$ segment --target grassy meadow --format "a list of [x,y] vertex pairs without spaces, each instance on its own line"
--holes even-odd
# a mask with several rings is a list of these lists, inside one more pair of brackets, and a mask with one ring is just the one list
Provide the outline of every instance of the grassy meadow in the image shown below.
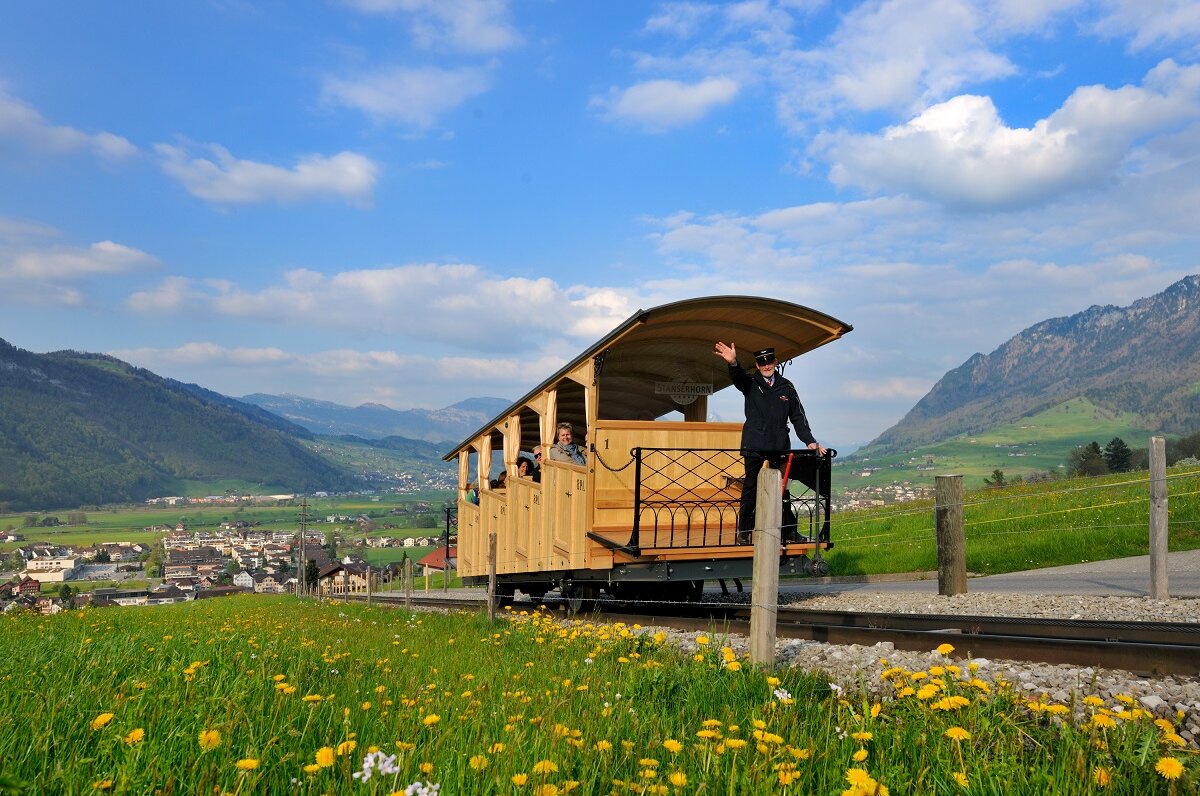
[[375,794],[428,793],[457,794],[729,794],[1192,793],[1200,776],[1200,763],[1175,733],[1179,717],[1154,722],[1127,697],[1060,705],[979,679],[973,667],[932,652],[927,670],[887,669],[891,697],[875,702],[830,688],[820,677],[795,669],[757,670],[711,633],[693,634],[686,650],[636,627],[580,622],[563,626],[544,614],[507,614],[494,624],[479,615],[419,614],[289,598],[236,597],[154,608],[87,610],[51,616],[0,616],[0,710],[12,720],[0,722],[0,792],[78,794]]
[[[909,481],[913,484],[931,486],[936,475],[961,474],[968,488],[982,487],[995,468],[1002,470],[1009,479],[1037,472],[1060,472],[1073,448],[1096,441],[1102,448],[1115,437],[1121,437],[1131,449],[1146,448],[1151,433],[1137,426],[1139,421],[1136,415],[1117,413],[1096,406],[1084,398],[1076,398],[1016,422],[999,426],[984,433],[959,436],[938,444],[907,452],[881,455],[867,451],[857,452],[835,463],[833,487],[839,493],[845,489],[886,485],[896,481]],[[860,476],[864,467],[879,468],[865,477]],[[927,466],[927,460],[932,460],[932,469],[917,470],[917,466]]]
[[[1149,476],[1145,471],[966,492],[964,499],[964,528],[968,572],[990,574],[1148,554]],[[931,571],[937,568],[933,500],[924,500],[873,509],[833,514],[830,532],[836,547],[827,555],[832,575],[851,575]],[[1170,550],[1200,549],[1200,468],[1168,468]]]

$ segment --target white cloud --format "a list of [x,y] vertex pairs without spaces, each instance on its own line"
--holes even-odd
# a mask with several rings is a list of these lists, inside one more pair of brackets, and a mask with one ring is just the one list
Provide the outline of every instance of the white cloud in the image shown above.
[[718,107],[732,102],[739,92],[739,83],[728,77],[711,77],[694,84],[688,84],[673,80],[653,80],[640,83],[623,90],[612,89],[606,98],[595,97],[591,101],[591,106],[601,110],[611,119],[630,122],[653,131],[660,131],[694,122]]
[[1146,135],[1166,131],[1200,117],[1200,66],[1180,67],[1168,59],[1147,74],[1143,87],[1125,86],[1115,90],[1093,85],[1077,89],[1058,110],[1029,129],[1006,126],[989,97],[963,95],[932,107],[905,124],[891,127],[879,135],[840,133],[818,135],[814,148],[832,162],[830,176],[835,185],[860,187],[871,192],[905,193],[955,206],[985,209],[1008,208],[1040,203],[1084,187],[1103,185],[1116,173],[1135,142]]
[[183,147],[160,144],[155,147],[161,158],[161,167],[166,174],[180,181],[191,194],[207,201],[220,204],[240,204],[266,202],[293,203],[314,199],[341,198],[357,204],[368,204],[371,200],[379,169],[378,165],[363,155],[346,151],[332,156],[312,155],[303,157],[290,169],[253,161],[234,158],[225,148],[215,145],[206,147],[212,158],[193,156]]
[[0,222],[0,304],[16,305],[31,304],[46,304],[72,307],[85,305],[86,297],[75,283],[98,277],[111,277],[137,273],[158,267],[158,260],[145,252],[110,241],[101,241],[86,247],[59,245],[46,245],[42,239],[55,235],[57,231],[40,225],[25,224],[9,225]]
[[88,152],[102,158],[111,160],[127,158],[137,153],[138,149],[125,138],[109,132],[86,133],[71,127],[51,124],[34,107],[8,94],[0,82],[0,137],[19,141],[31,150],[55,153]]
[[925,379],[898,377],[866,380],[851,380],[841,384],[841,388],[846,396],[853,399],[868,401],[893,401],[898,399],[915,403],[931,389],[933,382]]
[[94,276],[124,274],[156,267],[158,263],[154,257],[136,249],[109,241],[100,241],[86,248],[65,247],[19,252],[0,260],[0,279],[14,279],[47,282],[67,281]]
[[511,12],[507,0],[343,0],[348,5],[363,13],[408,15],[416,44],[429,49],[444,45],[467,52],[490,53],[506,50],[520,45],[524,39],[511,21]]
[[1150,2],[1143,0],[1102,0],[1101,5],[1101,15],[1094,28],[1100,35],[1116,37],[1131,37],[1129,46],[1132,51],[1140,51],[1157,45],[1177,43],[1190,43],[1194,53],[1200,34],[1200,6],[1193,0],[1157,0]]
[[338,272],[331,275],[301,268],[286,273],[282,282],[253,292],[231,283],[170,278],[155,289],[133,293],[126,305],[138,312],[168,311],[184,304],[217,314],[267,322],[397,334],[446,348],[501,350],[516,345],[540,347],[548,337],[590,340],[614,328],[637,308],[630,294],[608,288],[562,287],[549,278],[500,277],[468,264],[422,264]]
[[491,77],[488,70],[476,67],[449,69],[434,67],[407,68],[397,67],[363,74],[348,78],[326,78],[323,87],[323,97],[326,101],[357,109],[378,120],[394,122],[422,129],[433,126],[439,117],[491,88]]

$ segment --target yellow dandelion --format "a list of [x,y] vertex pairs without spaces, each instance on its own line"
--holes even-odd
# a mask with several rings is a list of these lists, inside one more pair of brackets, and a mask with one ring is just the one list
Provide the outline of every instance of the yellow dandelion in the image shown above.
[[423,719],[423,724],[428,727],[432,727],[441,721],[441,717],[436,714],[427,714]]
[[602,752],[611,751],[613,747],[609,741],[605,740],[600,740],[595,743],[594,748],[598,751]]
[[1083,698],[1083,703],[1088,706],[1095,707],[1104,707],[1104,701],[1102,698],[1092,695],[1090,695]]
[[100,714],[93,719],[90,725],[92,730],[99,730],[111,722],[114,717],[113,713],[108,712]]
[[969,779],[964,772],[958,771],[960,772],[954,772],[953,777],[958,785],[963,788],[969,787]]
[[1174,780],[1179,778],[1183,771],[1183,766],[1180,760],[1167,756],[1159,759],[1155,765],[1155,771],[1167,780]]
[[321,766],[314,763],[303,766],[302,770],[307,774],[311,775],[315,773],[320,770]]
[[799,776],[798,772],[791,770],[781,769],[776,772],[779,783],[784,786],[792,784]]
[[739,661],[734,660],[726,662],[726,668],[730,671],[736,672],[741,670],[741,665]]
[[203,752],[208,752],[214,750],[221,744],[221,737],[220,732],[214,729],[207,729],[201,731],[198,735],[198,742]]
[[845,777],[847,781],[853,786],[863,783],[870,779],[869,773],[865,769],[859,768],[852,768],[847,770]]
[[936,648],[936,652],[941,655],[946,656],[950,654],[955,650],[954,646],[948,643],[943,643]]
[[945,731],[944,735],[949,738],[957,742],[968,740],[972,737],[971,733],[963,728],[958,726],[954,726]]
[[115,781],[108,779],[95,781],[93,784],[93,788],[97,790],[103,791],[111,789]]
[[868,753],[866,749],[859,749],[852,755],[852,759],[856,762],[862,762],[866,760],[868,756]]
[[357,746],[357,742],[354,740],[348,740],[339,744],[336,750],[336,754],[339,756],[344,756],[349,754],[354,751]]
[[1117,725],[1115,719],[1107,715],[1102,714],[1098,714],[1092,717],[1092,722],[1094,726],[1107,729],[1113,728]]
[[864,742],[871,741],[873,738],[873,733],[866,731],[860,731],[852,734],[851,736],[855,741]]
[[432,775],[434,770],[434,766],[432,762],[422,762],[419,767],[422,774],[427,775]]
[[683,747],[682,743],[673,739],[668,739],[663,742],[663,747],[673,754],[678,753]]
[[484,771],[490,764],[490,760],[484,755],[478,754],[471,757],[468,763],[473,771]]
[[335,751],[332,747],[327,746],[319,748],[315,754],[315,762],[318,767],[323,768],[328,768],[334,764],[336,757]]
[[237,760],[235,766],[240,771],[251,771],[257,769],[260,763],[259,759],[248,758]]
[[1108,786],[1111,781],[1111,773],[1104,767],[1096,767],[1092,773],[1093,782],[1100,788],[1104,788]]
[[361,709],[364,711],[369,711],[373,704],[369,701],[365,701],[361,703]]
[[528,775],[524,773],[519,773],[512,776],[511,779],[512,784],[519,787],[526,785],[528,781]]
[[559,788],[553,784],[547,783],[539,786],[534,790],[535,796],[557,796],[559,792]]
[[497,754],[501,753],[506,749],[506,745],[502,742],[497,742],[492,744],[489,748],[489,752],[493,754]]
[[135,728],[124,737],[124,744],[133,745],[140,743],[145,737],[145,732],[143,728]]
[[698,645],[706,645],[710,643],[710,641],[708,637],[704,635],[699,635],[701,636],[697,636],[695,640]]
[[725,742],[728,749],[736,751],[742,749],[747,745],[747,741],[740,739],[730,739]]
[[686,774],[681,771],[673,771],[668,778],[671,785],[677,788],[681,788],[686,786],[688,782]]
[[555,773],[558,771],[558,767],[553,761],[547,760],[541,760],[534,764],[532,770],[534,774],[544,774]]

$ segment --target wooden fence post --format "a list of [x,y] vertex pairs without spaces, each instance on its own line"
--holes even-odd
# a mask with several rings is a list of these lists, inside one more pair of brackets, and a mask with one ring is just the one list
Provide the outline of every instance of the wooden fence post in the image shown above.
[[405,608],[411,608],[413,581],[413,575],[412,560],[406,558],[405,562],[403,578],[404,582],[404,592]]
[[372,571],[369,565],[366,570],[366,603],[369,608],[372,602],[372,584],[371,580],[372,576]]
[[1166,478],[1165,441],[1163,437],[1151,437],[1149,446],[1150,488],[1149,543],[1151,580],[1150,595],[1152,599],[1163,600],[1169,598],[1168,579],[1168,488]]
[[754,542],[750,647],[750,657],[752,664],[769,666],[774,664],[777,627],[779,566],[782,518],[782,479],[780,471],[773,468],[765,468],[759,475],[756,499],[755,527],[753,533]]
[[963,500],[963,484],[961,475],[935,476],[935,514],[939,595],[950,596],[967,593]]
[[494,621],[496,609],[496,573],[497,537],[495,533],[489,533],[488,573],[487,611],[489,621]]

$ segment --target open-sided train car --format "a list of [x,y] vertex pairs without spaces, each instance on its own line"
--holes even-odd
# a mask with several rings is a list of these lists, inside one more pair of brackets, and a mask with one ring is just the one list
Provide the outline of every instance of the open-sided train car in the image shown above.
[[[709,395],[731,386],[726,365],[714,352],[714,341],[734,341],[744,366],[753,350],[771,346],[783,363],[847,334],[853,327],[813,309],[769,298],[725,296],[690,299],[638,312],[450,451],[445,460],[458,459],[458,571],[466,583],[485,583],[489,574],[489,534],[497,534],[496,571],[500,596],[511,596],[516,589],[536,597],[556,587],[573,604],[598,599],[602,590],[615,599],[694,599],[706,580],[750,578],[754,547],[738,543],[737,520],[744,466],[740,450],[741,422],[707,422]],[[830,458],[804,449],[791,456],[788,474],[798,495],[788,497],[780,559],[780,574],[810,574],[828,571],[820,552],[829,548]],[[569,422],[586,454],[586,464],[563,463],[543,455],[538,478],[518,476],[518,462],[538,445],[549,451],[559,422]],[[501,466],[507,477],[502,489],[490,485]],[[813,388],[798,384],[802,397]]]

